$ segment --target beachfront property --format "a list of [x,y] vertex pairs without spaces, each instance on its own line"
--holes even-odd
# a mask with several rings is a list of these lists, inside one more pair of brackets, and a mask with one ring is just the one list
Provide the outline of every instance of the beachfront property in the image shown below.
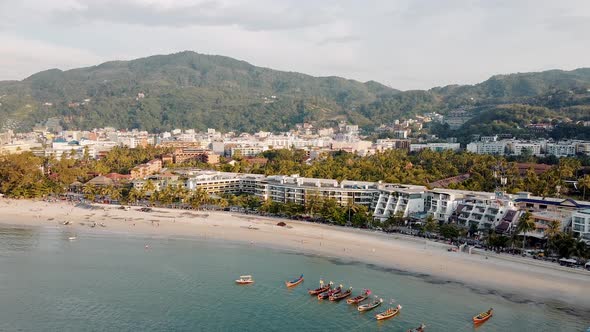
[[586,209],[590,209],[590,202],[575,200],[568,198],[544,197],[534,196],[529,192],[518,192],[514,198],[514,202],[519,209],[526,210],[530,212],[539,211],[561,212],[565,210],[568,214],[575,210]]
[[191,191],[200,189],[211,195],[236,194],[244,193],[254,195],[262,200],[286,204],[304,205],[315,199],[332,199],[341,206],[360,205],[367,207],[376,221],[384,221],[393,216],[400,216],[405,218],[418,216],[422,219],[429,215],[441,223],[451,222],[463,227],[484,230],[492,229],[501,234],[511,233],[515,228],[524,210],[532,212],[537,228],[526,236],[543,238],[545,228],[554,220],[558,221],[562,230],[573,228],[581,235],[586,234],[590,237],[590,202],[577,201],[569,199],[535,197],[526,192],[521,192],[516,195],[508,195],[502,192],[491,193],[439,188],[429,189],[423,186],[370,182],[299,177],[299,175],[272,175],[237,173],[183,168],[174,170],[174,174],[168,173],[148,175],[141,179],[134,179],[131,184],[140,191],[149,180],[158,191],[168,186],[182,186]]
[[373,215],[374,219],[381,221],[384,221],[393,216],[399,215],[403,217],[407,217],[413,213],[424,212],[424,196],[427,189],[423,186],[392,184],[378,184],[378,195],[373,197],[377,200],[374,204]]
[[459,203],[464,197],[465,193],[464,191],[435,188],[436,189],[428,190],[425,195],[424,211],[440,222],[447,222],[455,211]]
[[470,192],[467,191],[463,192],[464,197],[457,206],[452,219],[459,225],[470,228],[475,226],[479,229],[492,229],[506,221],[504,218],[509,211],[516,211],[517,209],[510,197],[501,193],[475,192]]
[[572,225],[572,230],[574,233],[587,240],[590,241],[590,208],[586,209],[578,210],[573,212],[571,217]]

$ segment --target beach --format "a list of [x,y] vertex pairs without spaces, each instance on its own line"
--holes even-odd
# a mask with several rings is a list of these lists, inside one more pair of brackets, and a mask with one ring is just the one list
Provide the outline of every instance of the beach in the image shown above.
[[[146,236],[146,246],[149,246],[149,237],[157,236],[168,237],[179,236],[238,242],[256,246],[295,251],[300,253],[321,255],[332,258],[365,263],[380,268],[406,272],[430,279],[434,282],[452,282],[461,284],[478,292],[490,292],[521,302],[529,301],[564,307],[569,310],[584,312],[590,310],[590,273],[578,270],[569,271],[558,266],[529,262],[525,259],[507,259],[493,255],[479,255],[447,251],[448,245],[423,239],[326,225],[225,212],[175,210],[155,208],[150,212],[141,212],[137,206],[127,211],[111,205],[95,205],[91,208],[77,207],[71,203],[0,199],[0,223],[10,225],[64,228],[74,235],[88,232],[103,233],[124,233]],[[286,222],[286,226],[277,226],[280,221]]]

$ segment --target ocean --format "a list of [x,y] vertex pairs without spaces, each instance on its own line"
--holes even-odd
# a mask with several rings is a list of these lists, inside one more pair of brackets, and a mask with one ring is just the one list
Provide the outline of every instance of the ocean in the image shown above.
[[[92,232],[73,234],[62,228],[33,228],[0,226],[0,331],[344,331],[404,331],[424,323],[427,331],[474,331],[472,316],[493,306],[495,313],[490,320],[477,328],[477,332],[498,331],[585,331],[590,325],[590,316],[564,304],[531,302],[521,298],[504,294],[484,292],[459,284],[366,264],[244,244],[185,238],[162,238]],[[355,295],[366,287],[385,301],[381,307],[366,313],[360,313],[351,305],[318,300],[307,294],[307,288],[316,288],[320,279],[353,287]],[[399,316],[378,323],[374,318],[375,314],[397,304],[403,307]],[[248,286],[235,285],[234,280],[244,274],[252,274],[256,283]],[[284,282],[295,278],[303,273],[306,280],[296,288],[286,289]],[[74,235],[78,238],[72,241],[67,238]]]

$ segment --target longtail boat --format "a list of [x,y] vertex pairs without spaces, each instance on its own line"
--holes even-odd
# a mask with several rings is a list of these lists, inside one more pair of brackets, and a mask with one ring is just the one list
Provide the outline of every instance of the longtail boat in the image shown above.
[[254,282],[251,275],[242,275],[244,276],[240,276],[240,278],[236,280],[235,279],[236,284],[242,285],[253,284]]
[[484,312],[481,313],[473,317],[473,320],[474,324],[480,324],[486,321],[493,316],[493,308],[490,308],[488,311]]
[[352,287],[351,287],[347,290],[342,292],[342,291],[337,294],[332,294],[334,295],[329,296],[329,300],[335,302],[339,301],[350,296],[352,293]]
[[368,298],[371,293],[371,291],[367,289],[366,288],[362,294],[353,298],[347,300],[347,303],[350,304],[358,304],[362,302]]
[[358,307],[357,310],[361,312],[369,311],[381,305],[383,301],[383,299],[377,299],[369,303],[365,304]]
[[325,286],[322,280],[320,280],[320,287],[312,290],[310,288],[308,291],[309,294],[313,296],[317,296],[319,294],[326,292],[330,290],[333,283],[331,282],[326,285]]
[[377,320],[382,320],[391,318],[395,316],[399,313],[403,306],[399,305],[395,308],[390,308],[384,312],[380,313],[375,316]]
[[332,289],[322,293],[318,294],[318,299],[326,299],[333,295],[338,294],[342,291],[342,287],[341,285],[336,288]]
[[424,324],[420,324],[420,326],[416,328],[407,330],[407,332],[424,332],[426,327],[426,325]]
[[304,278],[302,273],[301,276],[296,279],[295,279],[291,281],[286,281],[285,283],[287,287],[292,287],[296,286],[302,282],[303,282]]

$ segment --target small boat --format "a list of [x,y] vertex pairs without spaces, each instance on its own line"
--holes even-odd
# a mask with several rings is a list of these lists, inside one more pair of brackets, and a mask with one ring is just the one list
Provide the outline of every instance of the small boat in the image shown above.
[[358,304],[362,302],[368,298],[371,293],[371,291],[367,289],[360,295],[353,298],[347,300],[347,303],[350,304]]
[[303,282],[304,278],[302,273],[301,276],[296,279],[295,279],[291,281],[286,281],[285,283],[287,287],[292,287],[296,286],[302,282]]
[[484,322],[491,318],[493,314],[493,308],[490,308],[488,311],[484,312],[481,313],[473,317],[473,320],[474,324],[479,324]]
[[336,288],[328,290],[328,291],[321,293],[317,295],[318,299],[326,299],[330,297],[331,296],[338,294],[342,291],[342,287],[341,285]]
[[242,285],[253,284],[254,282],[251,275],[242,275],[244,276],[240,276],[240,278],[236,280],[235,279],[236,284]]
[[322,280],[320,280],[320,287],[312,290],[310,288],[308,291],[309,294],[315,296],[316,296],[319,294],[326,292],[330,290],[333,283],[331,282],[325,286]]
[[412,329],[407,330],[407,332],[424,332],[425,330],[426,325],[425,324],[421,324],[419,327]]
[[339,292],[338,294],[334,294],[330,296],[329,295],[329,300],[333,302],[336,302],[348,297],[352,294],[352,287],[349,288],[349,289],[343,292]]
[[358,307],[357,310],[361,312],[369,311],[381,305],[383,301],[383,299],[377,299],[369,303],[365,304]]
[[375,316],[377,320],[382,320],[391,318],[395,316],[399,313],[403,306],[399,305],[395,308],[390,308],[384,312],[380,313]]
[[77,239],[77,237],[75,236],[70,236],[72,237],[68,237],[69,242],[70,241],[73,241]]

